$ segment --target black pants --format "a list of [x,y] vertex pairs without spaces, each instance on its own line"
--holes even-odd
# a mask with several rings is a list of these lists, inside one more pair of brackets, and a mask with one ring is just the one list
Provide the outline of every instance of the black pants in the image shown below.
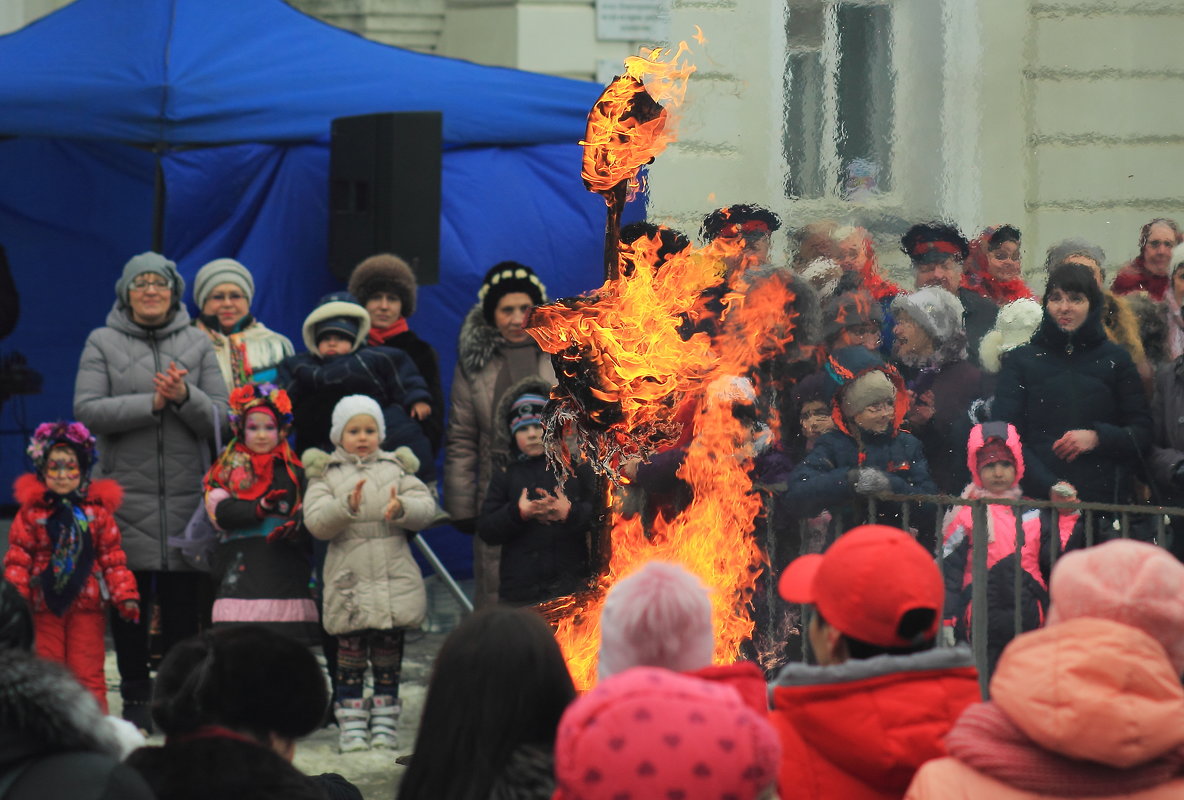
[[210,578],[204,573],[190,572],[134,571],[140,597],[141,613],[139,622],[134,623],[122,620],[112,608],[111,630],[121,682],[146,681],[150,678],[149,655],[149,629],[153,605],[160,607],[162,651],[165,655],[174,644],[198,633],[201,629],[203,619],[208,619],[212,593],[209,589]]

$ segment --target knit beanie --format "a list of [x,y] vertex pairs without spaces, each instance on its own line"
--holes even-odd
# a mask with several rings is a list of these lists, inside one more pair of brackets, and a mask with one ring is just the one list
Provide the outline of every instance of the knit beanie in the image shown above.
[[895,386],[885,372],[878,370],[871,370],[858,377],[844,388],[842,394],[841,406],[843,414],[849,418],[853,418],[875,403],[894,400],[896,392]]
[[486,273],[477,296],[482,305],[484,319],[490,326],[495,325],[494,313],[501,298],[508,294],[519,292],[529,295],[534,305],[539,305],[547,302],[546,287],[530,267],[513,261],[505,261],[494,266]]
[[730,798],[752,800],[762,797],[777,777],[782,747],[771,724],[744,703],[733,687],[660,669],[640,667],[607,679],[568,706],[560,721],[555,746],[555,800],[608,800],[612,798]]
[[186,284],[178,271],[174,262],[157,253],[149,251],[135,256],[125,264],[121,276],[117,281],[115,287],[118,299],[124,305],[128,305],[130,287],[133,280],[142,274],[150,273],[162,276],[169,281],[172,291],[172,308],[178,308]]
[[222,284],[229,283],[238,286],[246,297],[248,306],[252,303],[255,287],[252,275],[240,262],[230,258],[220,258],[207,263],[196,273],[193,289],[194,299],[199,311],[203,308],[214,288]]
[[816,258],[802,271],[801,275],[818,293],[822,298],[831,297],[839,286],[839,281],[843,274],[842,267],[833,260],[826,258]]
[[891,308],[894,314],[904,313],[924,330],[933,341],[935,348],[939,348],[958,334],[964,335],[963,308],[959,298],[939,286],[929,286],[908,294],[899,295],[892,303]]
[[415,275],[408,264],[402,259],[392,254],[384,253],[371,256],[360,262],[354,269],[350,277],[348,287],[349,291],[363,307],[377,292],[387,292],[399,297],[402,305],[401,316],[407,318],[414,314],[417,297],[417,283]]
[[1058,560],[1051,576],[1048,626],[1080,617],[1102,618],[1140,629],[1157,640],[1167,652],[1177,674],[1184,674],[1184,565],[1164,549],[1148,543],[1122,539],[1069,553]]
[[374,399],[365,395],[350,395],[341,399],[334,408],[331,419],[330,440],[334,445],[340,446],[344,427],[355,416],[364,414],[372,417],[377,424],[379,442],[386,439],[385,421],[382,410]]
[[711,664],[714,647],[711,606],[707,589],[697,577],[679,565],[660,561],[652,561],[643,565],[641,569],[614,584],[606,595],[601,614],[601,640],[598,670],[602,679],[638,666],[661,667],[681,672],[701,669]]
[[543,425],[543,420],[542,414],[548,399],[541,395],[533,393],[524,393],[513,402],[506,417],[512,435],[522,428],[532,425]]
[[823,341],[827,343],[833,342],[846,329],[870,324],[883,325],[883,309],[866,291],[854,291],[843,293],[828,300],[823,311]]
[[980,345],[980,358],[984,367],[988,372],[997,373],[1001,366],[1001,358],[1003,354],[1028,342],[1039,327],[1043,319],[1043,307],[1035,300],[1024,298],[1006,304],[999,310],[994,327],[984,337]]
[[1082,256],[1094,261],[1101,269],[1105,268],[1105,254],[1102,248],[1086,240],[1069,238],[1056,243],[1048,248],[1045,263],[1045,268],[1048,272],[1068,258],[1075,255]]

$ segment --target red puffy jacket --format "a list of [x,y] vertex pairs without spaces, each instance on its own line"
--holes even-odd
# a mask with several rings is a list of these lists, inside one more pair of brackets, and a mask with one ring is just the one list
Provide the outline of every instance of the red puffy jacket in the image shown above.
[[[117,481],[105,479],[91,482],[81,507],[89,521],[96,552],[94,570],[74,602],[77,610],[100,611],[106,602],[100,585],[100,578],[105,582],[110,601],[118,605],[126,601],[139,599],[135,578],[126,565],[127,561],[121,545],[121,536],[113,515],[122,500],[123,492]],[[52,509],[43,501],[48,488],[35,474],[27,474],[18,478],[14,485],[14,493],[20,507],[9,532],[9,547],[4,557],[4,575],[32,605],[33,611],[38,613],[47,611],[36,577],[48,568],[51,549],[46,523]]]

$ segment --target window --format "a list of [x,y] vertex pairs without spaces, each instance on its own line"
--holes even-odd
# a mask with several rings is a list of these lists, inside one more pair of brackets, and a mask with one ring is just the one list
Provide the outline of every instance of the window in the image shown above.
[[860,201],[891,191],[895,93],[891,4],[883,2],[829,2],[825,0],[791,0],[788,18],[788,45],[784,149],[788,166],[787,193],[792,198],[837,198]]

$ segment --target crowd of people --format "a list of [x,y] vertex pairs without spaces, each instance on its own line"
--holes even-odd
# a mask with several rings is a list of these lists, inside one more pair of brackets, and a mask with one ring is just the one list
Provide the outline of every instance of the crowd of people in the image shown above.
[[[778,612],[760,622],[749,662],[712,666],[711,606],[703,586],[675,564],[652,563],[612,586],[601,613],[600,685],[578,699],[551,630],[531,607],[591,586],[605,489],[585,463],[560,480],[547,463],[543,433],[555,369],[526,328],[532,308],[549,300],[537,273],[516,261],[491,266],[458,335],[456,371],[446,400],[436,350],[410,329],[418,291],[410,266],[390,253],[363,260],[344,291],[327,295],[302,323],[303,353],[250,314],[256,287],[247,266],[223,257],[196,272],[191,319],[177,265],[157,252],[135,256],[124,267],[106,323],[87,338],[75,383],[74,421],[44,423],[33,433],[4,565],[12,625],[30,635],[11,645],[14,681],[32,668],[25,650],[65,665],[104,713],[103,637],[111,624],[124,718],[142,732],[163,731],[165,746],[136,750],[125,767],[99,763],[105,781],[145,781],[162,798],[209,796],[260,766],[272,796],[357,796],[339,775],[307,779],[288,765],[295,741],[332,718],[342,751],[414,749],[399,797],[755,797],[1050,796],[1095,779],[1114,793],[1180,788],[1184,700],[1178,656],[1184,566],[1151,542],[1166,532],[1114,512],[1080,513],[1073,502],[1175,506],[1184,490],[1184,237],[1174,221],[1156,218],[1142,228],[1136,257],[1106,287],[1106,256],[1091,242],[1067,239],[1048,248],[1043,279],[1029,286],[1021,267],[1021,232],[1012,224],[987,227],[972,241],[947,222],[914,224],[899,240],[912,268],[912,286],[897,285],[880,266],[868,230],[819,220],[794,230],[791,265],[769,264],[779,217],[760,206],[733,206],[707,215],[699,238],[728,245],[718,281],[677,322],[680,336],[728,337],[728,305],[787,286],[782,343],[727,383],[726,398],[750,419],[753,484],[767,494],[772,533],[762,591]],[[399,738],[404,635],[424,622],[427,594],[411,547],[418,532],[446,521],[474,538],[474,613],[440,650],[414,748]],[[679,474],[694,433],[689,423],[677,444],[623,469],[629,480],[610,500],[648,524],[686,508],[692,491]],[[5,727],[0,766],[26,782],[46,755],[63,749],[120,757],[110,735],[68,736],[70,748],[31,743]],[[964,644],[972,635],[974,541],[987,542],[989,703],[979,703],[979,674]],[[645,252],[654,271],[691,250],[689,236],[644,222],[621,231],[626,252]],[[1096,714],[1139,729],[1139,742],[1045,723],[1040,709],[1054,686],[1069,717]],[[1128,673],[1135,652],[1146,675],[1099,703],[1088,699],[1094,686]],[[934,494],[989,501],[981,540],[969,505],[935,514]],[[21,725],[28,709],[7,710],[0,690],[0,723]],[[1008,502],[1058,500],[1062,506],[1027,512]],[[309,646],[322,647],[331,679],[327,689]],[[687,398],[679,418],[688,421],[703,398]],[[1184,533],[1165,528],[1177,556]]]

